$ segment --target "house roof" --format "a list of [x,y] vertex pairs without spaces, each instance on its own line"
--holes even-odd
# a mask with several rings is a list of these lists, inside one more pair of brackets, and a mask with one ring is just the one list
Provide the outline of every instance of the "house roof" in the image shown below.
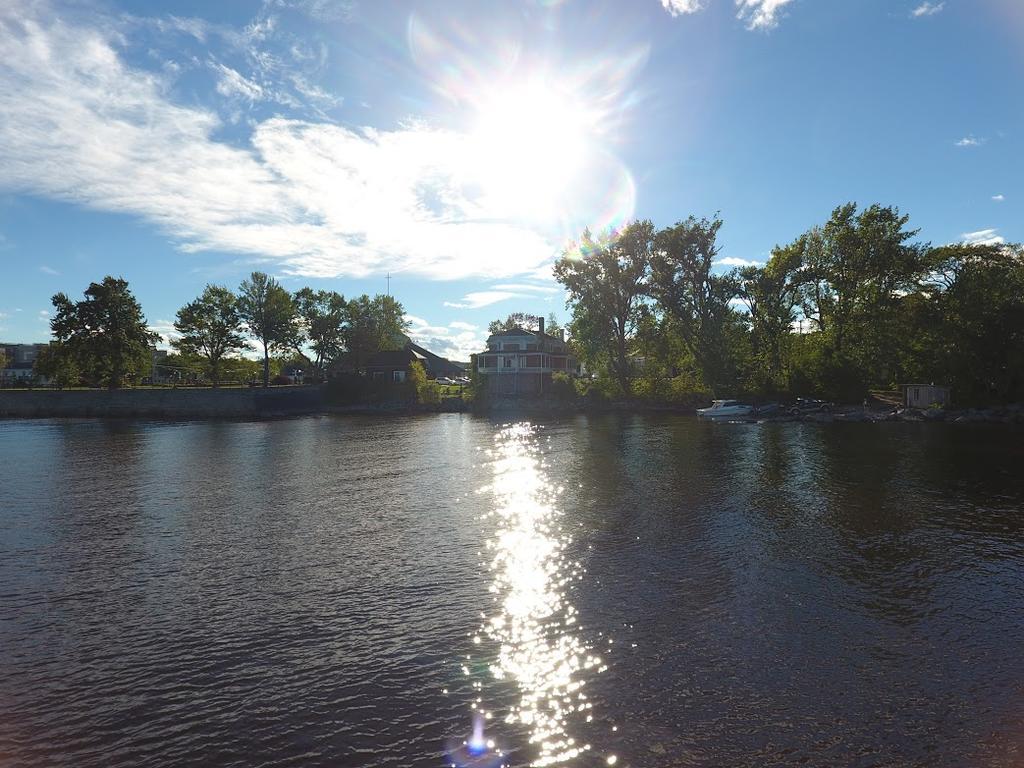
[[488,338],[492,338],[512,336],[534,336],[538,335],[538,332],[525,329],[519,326],[515,326],[514,328],[496,333],[489,336]]
[[425,362],[426,358],[421,354],[407,347],[405,349],[397,350],[390,350],[378,352],[369,358],[366,363],[367,368],[376,367],[405,367],[415,361]]
[[426,349],[423,347],[412,342],[408,342],[407,348],[424,357],[427,362],[427,368],[431,374],[456,374],[461,375],[465,372],[463,367]]

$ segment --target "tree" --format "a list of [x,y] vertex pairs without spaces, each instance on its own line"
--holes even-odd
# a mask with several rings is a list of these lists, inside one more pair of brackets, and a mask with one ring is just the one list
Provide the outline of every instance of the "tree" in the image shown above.
[[735,385],[734,361],[729,354],[727,335],[734,313],[728,302],[738,293],[734,275],[713,274],[712,269],[719,250],[716,240],[722,222],[720,218],[698,220],[693,216],[657,233],[656,252],[652,261],[651,295],[665,312],[673,316],[682,340],[698,367],[705,384],[715,393]]
[[71,361],[92,383],[104,384],[111,389],[120,388],[127,379],[147,369],[151,364],[151,349],[161,337],[148,329],[140,304],[129,290],[127,280],[106,276],[101,283],[91,283],[84,293],[84,301],[73,302],[65,293],[58,293],[51,299],[56,311],[50,323],[53,336],[57,344],[54,354],[68,359],[59,363],[66,366]]
[[312,365],[320,376],[332,360],[338,357],[344,349],[346,325],[349,321],[348,304],[342,295],[333,291],[314,291],[306,286],[294,295],[294,300],[307,342],[313,353]]
[[172,346],[183,354],[195,354],[205,359],[213,386],[219,386],[222,360],[227,355],[247,347],[242,331],[242,321],[238,308],[238,299],[229,289],[219,286],[207,285],[200,297],[178,310],[174,325],[181,337],[170,342]]
[[380,351],[402,349],[409,339],[405,334],[409,326],[402,305],[391,296],[377,295],[372,299],[365,294],[348,302],[347,313],[347,322],[344,329],[343,337],[352,367],[362,371],[368,358]]
[[934,249],[932,255],[938,260],[941,282],[931,299],[939,321],[930,337],[930,348],[937,352],[923,372],[925,379],[952,384],[955,398],[961,402],[977,405],[1024,400],[1024,249],[1019,246],[989,245],[955,245]]
[[849,382],[851,393],[858,386],[862,389],[871,384],[890,385],[899,377],[898,355],[894,354],[905,336],[897,309],[907,295],[917,291],[934,267],[928,246],[908,242],[917,235],[917,230],[906,230],[909,216],[900,214],[899,209],[875,204],[858,213],[856,204],[852,202],[836,208],[824,226],[812,229],[802,237],[802,312],[826,337],[826,356],[835,368],[857,376],[859,382]]
[[489,335],[510,331],[518,327],[526,330],[535,331],[539,329],[539,320],[537,316],[531,314],[520,312],[515,312],[509,314],[504,320],[498,319],[494,320],[489,323],[488,330]]
[[744,266],[733,273],[738,298],[746,305],[749,321],[753,385],[762,391],[779,389],[782,385],[783,354],[786,341],[791,332],[800,298],[799,285],[803,248],[802,239],[784,247],[775,246],[767,264],[762,267]]
[[262,272],[253,272],[249,278],[241,283],[238,310],[250,333],[263,346],[263,386],[268,388],[270,379],[270,351],[290,349],[296,346],[299,333],[296,321],[296,309],[291,295],[272,278]]
[[[521,312],[515,312],[510,314],[503,320],[497,319],[490,322],[488,328],[489,335],[510,331],[518,327],[530,331],[539,331],[541,317]],[[550,312],[545,323],[545,334],[555,336],[562,328],[554,312]]]
[[437,405],[440,401],[440,386],[434,381],[428,380],[423,364],[419,361],[415,361],[410,364],[409,373],[409,378],[415,397],[417,403],[425,405]]
[[33,369],[36,375],[46,377],[55,387],[62,388],[77,385],[81,378],[81,373],[72,355],[66,352],[58,342],[52,342],[41,349],[34,363]]
[[624,395],[630,392],[631,368],[629,358],[629,344],[641,314],[649,276],[654,240],[653,224],[646,220],[632,223],[616,235],[596,239],[586,230],[578,246],[566,250],[554,266],[555,278],[567,288],[573,313],[572,336],[585,362],[605,364]]

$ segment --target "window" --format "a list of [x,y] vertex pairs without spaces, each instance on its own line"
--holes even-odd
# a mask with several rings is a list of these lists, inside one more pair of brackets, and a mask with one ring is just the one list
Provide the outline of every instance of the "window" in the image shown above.
[[520,351],[520,343],[505,343],[502,348],[507,351]]
[[393,370],[393,382],[398,383],[404,382],[407,373],[403,370]]
[[511,357],[505,357],[504,360],[504,366],[505,368],[509,368],[513,367],[513,358]]
[[384,373],[381,371],[374,371],[372,374],[372,379],[375,381],[382,381],[384,378]]

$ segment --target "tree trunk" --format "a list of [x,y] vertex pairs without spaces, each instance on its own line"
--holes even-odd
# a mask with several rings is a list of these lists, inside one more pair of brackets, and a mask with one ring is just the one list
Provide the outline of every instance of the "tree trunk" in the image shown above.
[[264,388],[269,388],[269,353],[268,344],[264,341],[263,379],[263,384]]
[[211,361],[211,372],[212,386],[216,389],[219,385],[219,376],[220,360]]

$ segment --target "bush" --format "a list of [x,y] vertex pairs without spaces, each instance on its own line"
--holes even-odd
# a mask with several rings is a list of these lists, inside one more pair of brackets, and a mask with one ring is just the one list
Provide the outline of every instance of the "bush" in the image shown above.
[[416,403],[424,405],[436,405],[440,403],[440,386],[434,381],[428,381],[424,367],[418,360],[410,364],[409,381],[413,391]]
[[552,376],[550,391],[552,399],[562,402],[569,402],[575,400],[577,396],[577,390],[571,377],[566,372],[554,372]]

